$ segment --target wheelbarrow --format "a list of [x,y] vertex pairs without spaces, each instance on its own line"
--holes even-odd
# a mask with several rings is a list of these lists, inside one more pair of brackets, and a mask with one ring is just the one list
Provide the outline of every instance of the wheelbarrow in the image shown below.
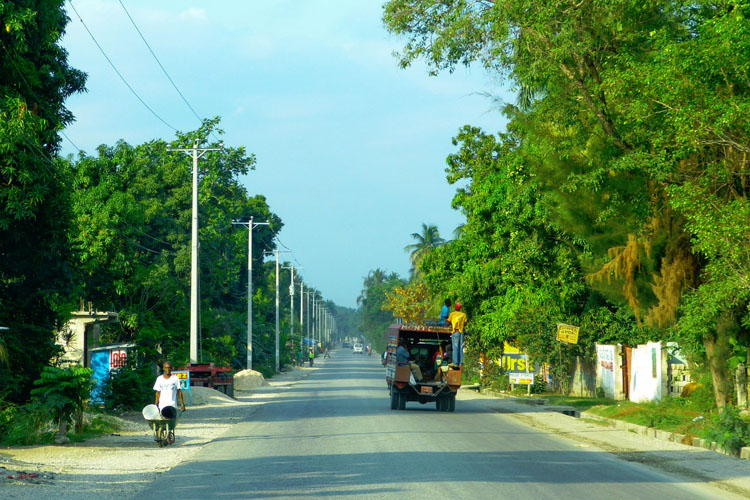
[[174,430],[176,426],[177,419],[181,413],[175,407],[167,406],[160,411],[156,405],[150,404],[143,408],[142,413],[144,419],[148,421],[149,425],[154,432],[154,439],[157,443],[159,447],[162,447],[173,444],[175,440]]

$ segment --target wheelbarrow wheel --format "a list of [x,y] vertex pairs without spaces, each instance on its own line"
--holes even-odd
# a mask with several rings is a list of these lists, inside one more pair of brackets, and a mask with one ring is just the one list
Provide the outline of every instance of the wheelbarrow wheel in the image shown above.
[[162,427],[158,429],[158,433],[157,440],[159,447],[164,447],[167,443],[167,430]]

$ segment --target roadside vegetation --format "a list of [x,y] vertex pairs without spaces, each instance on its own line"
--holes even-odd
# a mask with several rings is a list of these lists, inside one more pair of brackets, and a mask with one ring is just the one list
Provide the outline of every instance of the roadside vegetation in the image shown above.
[[[470,319],[467,362],[478,363],[479,352],[491,360],[499,359],[507,342],[550,368],[554,387],[531,387],[534,393],[567,391],[575,360],[595,360],[595,343],[634,346],[650,341],[677,342],[688,360],[693,380],[703,382],[700,397],[678,398],[648,405],[608,404],[600,410],[621,418],[707,435],[715,432],[721,442],[750,445],[745,423],[737,409],[747,403],[746,375],[750,360],[750,190],[747,180],[750,148],[750,5],[746,2],[575,2],[442,2],[434,0],[388,0],[382,16],[389,31],[405,40],[398,59],[403,68],[425,62],[431,73],[450,72],[461,66],[481,67],[516,91],[516,101],[497,103],[508,124],[503,133],[456,123],[455,152],[447,157],[446,181],[457,186],[452,206],[466,217],[449,241],[426,223],[408,248],[413,268],[408,278],[377,269],[363,282],[363,328],[374,341],[384,334],[382,309],[401,317],[435,317],[444,298],[461,301]],[[580,326],[578,344],[560,347],[555,336],[557,323]],[[488,364],[482,386],[508,391],[507,376]],[[470,367],[464,382],[479,383],[479,373]]]
[[[156,367],[168,358],[177,367],[188,362],[189,300],[190,291],[191,163],[187,155],[168,151],[169,147],[219,147],[223,133],[218,117],[204,120],[197,130],[178,132],[170,139],[155,138],[136,145],[120,141],[66,157],[61,156],[62,130],[75,119],[64,103],[68,97],[86,91],[86,68],[72,68],[60,42],[69,21],[64,0],[25,2],[0,0],[0,271],[0,443],[44,441],[52,426],[58,435],[81,436],[107,426],[85,423],[82,414],[95,410],[85,400],[92,380],[78,367],[64,367],[60,354],[72,335],[65,326],[73,310],[117,312],[120,323],[101,327],[101,344],[134,344],[133,363],[106,384],[105,411],[135,408],[150,397]],[[251,195],[239,179],[255,168],[256,157],[242,147],[226,147],[201,159],[200,205],[201,209],[200,238],[201,246],[200,360],[238,369],[245,368],[247,337],[247,231],[231,224],[236,220],[269,222],[253,231],[253,335],[254,368],[269,377],[274,371],[275,265],[264,262],[263,253],[276,249],[276,236],[284,225],[261,194]],[[290,333],[289,304],[281,302],[281,366],[296,360],[301,332],[299,324]],[[75,388],[80,394],[54,392],[68,375],[89,380]],[[325,301],[332,315],[351,315],[353,311]],[[279,274],[281,290],[290,286],[290,272]],[[320,292],[305,282],[305,290],[321,299]],[[306,281],[298,274],[296,284]]]

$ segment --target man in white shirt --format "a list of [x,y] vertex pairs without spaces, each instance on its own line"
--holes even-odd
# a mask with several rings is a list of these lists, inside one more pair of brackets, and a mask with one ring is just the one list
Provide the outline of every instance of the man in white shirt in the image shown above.
[[156,392],[154,404],[158,407],[160,411],[164,408],[168,406],[176,407],[178,397],[180,402],[180,410],[185,411],[183,396],[180,387],[180,383],[179,379],[176,375],[172,375],[172,367],[170,362],[166,361],[163,365],[164,374],[157,378],[153,388]]

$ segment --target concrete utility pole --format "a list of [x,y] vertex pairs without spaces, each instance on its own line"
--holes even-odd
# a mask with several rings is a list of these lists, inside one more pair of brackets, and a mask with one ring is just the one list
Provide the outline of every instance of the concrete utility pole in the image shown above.
[[304,339],[305,335],[304,326],[305,325],[304,320],[304,298],[305,294],[304,289],[304,284],[300,279],[300,341],[300,352],[304,357]]
[[[294,284],[294,276],[295,266],[284,266],[284,269],[289,269],[291,272],[291,279],[289,288],[290,300],[290,341],[294,342],[293,341],[294,331],[294,297],[295,293]],[[301,266],[296,269],[302,269]]]
[[248,227],[248,258],[247,277],[248,283],[247,287],[248,291],[247,320],[247,357],[246,366],[248,370],[252,370],[253,351],[252,348],[252,328],[253,308],[252,297],[253,293],[252,276],[252,230],[256,227],[262,225],[269,225],[269,222],[253,222],[253,216],[248,222],[232,221],[232,225],[242,225]]
[[192,181],[192,230],[191,253],[191,292],[190,315],[190,363],[194,365],[198,363],[199,311],[199,252],[198,229],[199,222],[198,215],[198,160],[206,153],[210,151],[219,151],[223,150],[223,144],[218,148],[199,148],[196,142],[192,148],[168,148],[168,151],[182,152],[192,156],[193,160]]
[[290,251],[280,251],[276,248],[275,253],[276,262],[275,265],[275,308],[276,306],[275,315],[275,371],[279,373],[280,367],[280,316],[279,318],[280,310],[279,279],[279,253],[287,253]]

